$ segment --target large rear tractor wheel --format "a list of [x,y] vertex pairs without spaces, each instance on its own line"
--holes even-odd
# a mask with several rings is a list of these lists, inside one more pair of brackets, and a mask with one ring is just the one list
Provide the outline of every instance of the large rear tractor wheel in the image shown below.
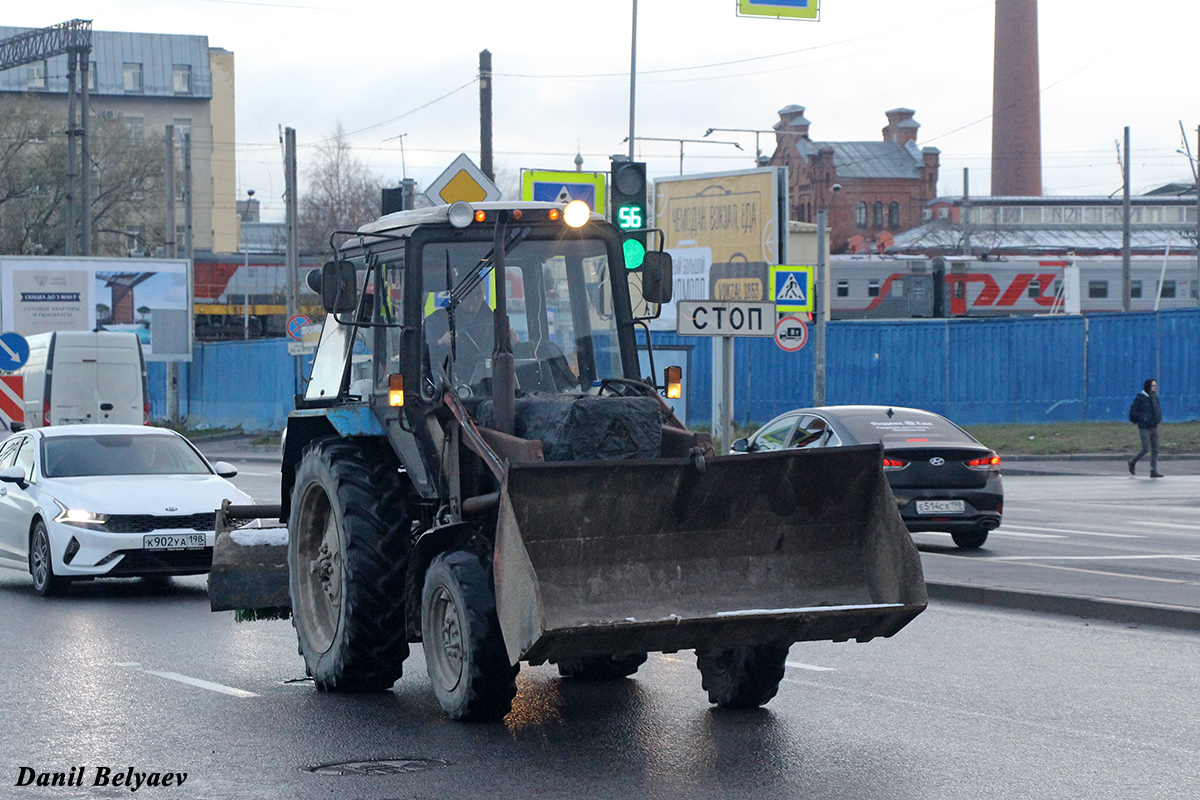
[[402,674],[402,665],[409,652],[405,631],[404,601],[406,573],[411,544],[405,488],[390,451],[374,443],[363,444],[341,439],[323,439],[309,445],[297,469],[289,523],[288,568],[293,623],[308,673],[320,690],[347,692],[388,690]]
[[785,661],[789,651],[789,647],[776,645],[754,645],[702,652],[697,652],[697,664],[702,676],[702,686],[708,693],[710,701],[723,708],[752,708],[764,705],[775,696],[785,671]]
[[510,664],[497,617],[491,570],[477,554],[465,551],[452,551],[436,556],[427,571],[422,596],[422,638],[428,673],[435,695],[446,714],[456,720],[483,721],[503,718],[511,709],[519,666]]
[[564,678],[583,681],[603,681],[619,679],[635,674],[640,666],[647,661],[647,653],[642,652],[616,656],[599,656],[565,659],[558,661],[558,672]]

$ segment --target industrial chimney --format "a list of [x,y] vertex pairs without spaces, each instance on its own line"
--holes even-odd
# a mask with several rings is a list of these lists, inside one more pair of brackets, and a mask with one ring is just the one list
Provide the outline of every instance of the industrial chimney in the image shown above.
[[996,0],[995,33],[991,194],[995,196],[1042,196],[1037,19],[1037,0]]

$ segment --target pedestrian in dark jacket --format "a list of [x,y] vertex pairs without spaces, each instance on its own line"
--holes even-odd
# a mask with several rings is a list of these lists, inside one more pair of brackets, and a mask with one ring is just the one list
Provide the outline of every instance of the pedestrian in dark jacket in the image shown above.
[[1141,450],[1127,463],[1131,475],[1135,474],[1136,463],[1148,452],[1150,453],[1151,479],[1164,477],[1157,471],[1158,443],[1158,426],[1161,422],[1162,417],[1158,394],[1158,385],[1154,378],[1145,380],[1143,390],[1134,399],[1129,412],[1129,420],[1138,426],[1141,442]]

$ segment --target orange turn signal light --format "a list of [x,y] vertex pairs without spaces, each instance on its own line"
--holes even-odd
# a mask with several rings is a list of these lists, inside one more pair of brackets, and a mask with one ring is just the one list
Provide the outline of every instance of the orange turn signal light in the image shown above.
[[679,366],[668,366],[665,370],[666,398],[670,399],[680,399],[682,396],[682,368]]
[[389,406],[394,407],[402,407],[405,401],[404,394],[404,380],[402,374],[389,374],[389,395],[388,393]]

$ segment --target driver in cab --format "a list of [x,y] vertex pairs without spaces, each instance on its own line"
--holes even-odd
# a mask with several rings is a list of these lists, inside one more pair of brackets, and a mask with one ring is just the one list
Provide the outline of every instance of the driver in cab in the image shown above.
[[[471,384],[478,383],[486,374],[486,362],[492,357],[494,342],[494,312],[485,301],[484,283],[480,281],[460,301],[454,313],[455,331],[455,354],[454,369],[456,381]],[[440,307],[426,321],[426,339],[429,350],[431,375],[440,374],[443,366],[451,351],[451,336],[448,310]],[[515,341],[517,337],[516,331],[510,328],[510,337]]]

